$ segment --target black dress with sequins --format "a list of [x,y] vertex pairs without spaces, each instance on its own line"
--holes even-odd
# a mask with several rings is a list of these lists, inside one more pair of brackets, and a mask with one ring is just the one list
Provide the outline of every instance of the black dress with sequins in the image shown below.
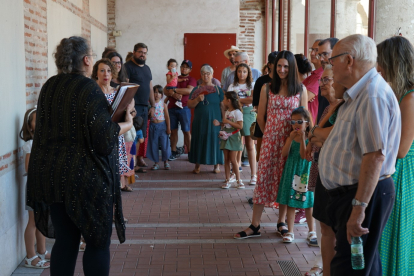
[[96,82],[82,75],[76,74],[59,74],[50,78],[43,86],[40,93],[37,108],[36,129],[29,164],[27,187],[27,205],[34,209],[36,226],[47,237],[54,238],[54,232],[50,222],[48,206],[53,203],[63,203],[69,216],[80,230],[87,243],[91,243],[95,246],[101,247],[110,239],[108,229],[112,223],[112,211],[115,206],[115,224],[118,236],[121,243],[125,241],[125,231],[120,190],[120,180],[118,164],[118,136],[120,129],[119,125],[111,121],[108,102]]

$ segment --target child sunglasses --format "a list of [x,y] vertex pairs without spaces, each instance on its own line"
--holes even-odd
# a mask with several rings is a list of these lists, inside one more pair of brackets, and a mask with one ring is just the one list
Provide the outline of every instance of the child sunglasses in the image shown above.
[[309,121],[300,120],[294,121],[296,120],[290,120],[290,122],[292,125],[296,124],[296,123],[300,125],[307,122]]

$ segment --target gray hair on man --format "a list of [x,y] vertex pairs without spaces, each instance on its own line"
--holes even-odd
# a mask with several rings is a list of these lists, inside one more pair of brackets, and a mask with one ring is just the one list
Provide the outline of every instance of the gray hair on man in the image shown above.
[[375,66],[377,59],[377,49],[375,41],[370,37],[359,34],[355,34],[346,37],[340,40],[340,45],[338,45],[342,50],[347,52],[354,57],[355,60],[368,65]]
[[324,70],[324,72],[327,71],[325,72],[332,71],[332,65],[330,64],[326,64],[328,65],[325,65]]
[[240,57],[243,59],[241,60],[245,60],[249,61],[249,55],[245,52],[237,52],[235,56],[236,57]]
[[209,72],[209,73],[213,74],[214,72],[213,68],[209,65],[206,65],[202,66],[202,67],[200,71],[201,73],[205,72]]

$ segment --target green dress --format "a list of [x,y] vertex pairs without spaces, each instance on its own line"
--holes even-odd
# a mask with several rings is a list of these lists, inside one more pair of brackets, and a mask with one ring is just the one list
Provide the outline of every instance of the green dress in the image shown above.
[[222,89],[216,86],[209,86],[205,87],[201,86],[197,86],[191,93],[189,97],[190,99],[194,99],[200,94],[209,93],[205,95],[204,101],[199,102],[195,108],[192,126],[192,130],[191,149],[188,156],[191,163],[210,165],[224,164],[224,159],[222,151],[220,149],[220,141],[219,136],[220,126],[213,126],[213,120],[216,119],[222,121],[221,105],[224,95]]
[[[220,145],[220,149],[222,150],[227,149],[225,150],[236,151],[241,151],[243,150],[243,146],[241,136],[241,131],[238,131],[232,135],[226,140],[221,140]],[[237,122],[237,118],[233,115],[236,111],[244,121],[244,117],[240,110],[235,110],[231,113],[227,111],[226,112],[225,116],[227,120],[229,120],[233,122]],[[232,132],[236,131],[236,128],[232,127],[224,127],[223,130],[224,131],[228,133],[232,133]],[[244,126],[244,122],[243,120],[243,124]]]
[[[283,172],[277,196],[276,202],[296,208],[313,208],[314,196],[313,192],[308,191],[308,184],[311,162],[301,158],[300,153],[300,143],[293,140],[290,148],[289,153]],[[306,144],[308,144],[308,140],[306,140]]]
[[[380,241],[379,248],[383,272],[383,276],[396,275],[400,276],[409,275],[414,275],[414,260],[413,256],[414,252],[414,189],[413,185],[414,173],[414,142],[410,148],[406,156],[402,159],[397,159],[396,164],[396,170],[392,177],[394,181],[395,189],[395,200],[392,212],[385,227]],[[404,96],[414,91],[410,89],[400,100],[400,104]]]

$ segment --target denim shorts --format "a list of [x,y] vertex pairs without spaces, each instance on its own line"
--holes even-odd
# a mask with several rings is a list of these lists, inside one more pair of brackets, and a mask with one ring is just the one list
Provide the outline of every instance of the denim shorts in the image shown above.
[[176,107],[178,108],[173,108],[169,109],[170,125],[171,130],[179,129],[178,128],[178,123],[180,123],[182,132],[186,132],[190,131],[191,115],[191,110],[186,106],[182,108],[183,109]]

